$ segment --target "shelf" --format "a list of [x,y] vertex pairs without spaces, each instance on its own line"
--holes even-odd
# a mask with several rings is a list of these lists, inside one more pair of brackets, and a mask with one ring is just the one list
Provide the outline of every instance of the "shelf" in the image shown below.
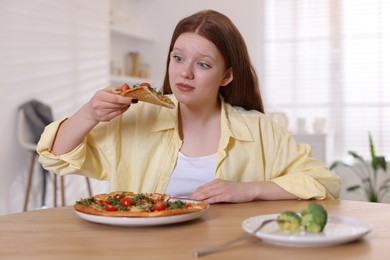
[[111,33],[115,34],[119,36],[126,37],[133,40],[145,41],[149,42],[153,42],[154,41],[152,37],[144,34],[143,32],[141,35],[141,33],[130,31],[119,27],[113,26],[111,26],[110,29]]
[[[110,38],[110,75],[109,80],[111,85],[121,85],[126,83],[130,86],[138,83],[149,82],[152,86],[159,81],[152,80],[150,76],[151,70],[151,65],[150,61],[152,58],[148,50],[153,47],[156,42],[152,32],[145,27],[144,24],[138,23],[138,13],[134,13],[136,9],[138,0],[110,0],[111,7],[110,14],[109,34]],[[137,53],[139,57],[132,57],[128,55],[132,53]],[[128,76],[130,75],[137,75],[135,76]]]

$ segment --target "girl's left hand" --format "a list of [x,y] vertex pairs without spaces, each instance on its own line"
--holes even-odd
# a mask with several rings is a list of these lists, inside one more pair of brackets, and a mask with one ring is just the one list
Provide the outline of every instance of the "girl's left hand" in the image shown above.
[[210,204],[222,202],[239,203],[252,201],[256,199],[260,186],[258,182],[239,182],[229,181],[220,179],[216,179],[212,181],[201,186],[193,193],[189,197],[189,199],[201,200],[206,202]]

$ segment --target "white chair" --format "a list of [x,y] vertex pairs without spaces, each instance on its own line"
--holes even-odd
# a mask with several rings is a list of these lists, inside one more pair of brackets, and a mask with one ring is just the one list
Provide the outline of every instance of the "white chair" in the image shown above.
[[[17,129],[18,140],[21,147],[27,151],[31,153],[31,159],[29,167],[28,178],[25,194],[25,198],[24,202],[23,211],[27,211],[32,182],[34,171],[35,165],[38,157],[38,153],[36,151],[37,144],[33,141],[34,139],[31,132],[30,127],[26,121],[26,117],[24,112],[22,109],[18,109]],[[54,207],[57,207],[57,175],[53,173],[53,182],[54,198],[53,196]],[[62,206],[66,206],[65,197],[64,176],[60,176],[61,184],[61,192]],[[92,196],[92,192],[89,178],[85,176],[88,190],[90,196]]]

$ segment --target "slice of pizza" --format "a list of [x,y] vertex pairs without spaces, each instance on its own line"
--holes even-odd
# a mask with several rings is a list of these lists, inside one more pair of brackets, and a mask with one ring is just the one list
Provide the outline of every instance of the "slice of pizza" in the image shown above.
[[161,92],[157,92],[149,83],[144,82],[144,83],[134,85],[133,87],[128,89],[121,92],[120,95],[125,96],[127,96],[140,101],[151,103],[157,105],[158,105],[172,109],[175,108],[175,104],[167,97],[163,95],[162,94]]
[[91,197],[75,202],[74,209],[80,212],[94,215],[118,217],[155,217],[179,215],[204,210],[208,208],[208,204],[201,201],[197,201],[185,199],[172,199],[169,194],[153,193],[145,193],[119,192],[120,191],[95,195]]

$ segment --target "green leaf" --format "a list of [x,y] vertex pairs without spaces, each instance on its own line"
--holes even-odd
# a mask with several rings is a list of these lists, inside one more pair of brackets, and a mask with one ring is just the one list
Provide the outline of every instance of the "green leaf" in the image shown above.
[[387,183],[387,185],[384,185],[382,184],[379,189],[378,191],[385,191],[389,189],[390,189],[390,187]]
[[382,189],[381,188],[378,192],[378,194],[382,195],[380,196],[382,197],[386,196],[389,192],[390,191],[390,187]]
[[378,198],[376,194],[374,193],[369,193],[368,196],[368,200],[371,202],[378,202]]
[[389,178],[387,179],[383,181],[382,180],[382,185],[386,185],[390,183],[390,179]]
[[387,163],[384,156],[376,156],[375,148],[372,136],[369,134],[370,149],[372,161],[371,160],[371,165],[374,170],[375,171],[379,169],[382,169],[385,173],[387,169]]
[[360,185],[353,185],[355,186],[351,186],[347,188],[347,191],[350,192],[355,191],[362,188]]
[[183,208],[183,207],[185,204],[184,202],[180,200],[175,200],[177,201],[171,202],[169,200],[168,205],[168,207],[172,209],[176,209]]
[[375,149],[373,139],[371,133],[369,133],[369,139],[370,151],[372,160],[374,163],[376,156]]
[[151,202],[151,198],[146,195],[141,193],[142,194],[139,194],[133,198],[134,205],[138,205],[138,203],[144,201]]
[[335,161],[335,163],[334,161],[330,167],[330,171],[331,170],[335,169],[340,165],[347,167],[352,167],[352,166],[341,161]]
[[357,160],[364,164],[365,164],[365,162],[364,158],[355,152],[353,151],[349,151],[348,154],[349,154]]
[[366,177],[368,178],[363,178],[360,180],[364,183],[371,183],[372,181],[370,177]]
[[379,156],[377,157],[376,158],[377,166],[385,172],[387,171],[387,163],[384,156]]
[[81,200],[76,202],[80,204],[81,204],[87,207],[89,207],[94,201],[93,197],[89,197],[91,198],[81,199],[79,199]]

